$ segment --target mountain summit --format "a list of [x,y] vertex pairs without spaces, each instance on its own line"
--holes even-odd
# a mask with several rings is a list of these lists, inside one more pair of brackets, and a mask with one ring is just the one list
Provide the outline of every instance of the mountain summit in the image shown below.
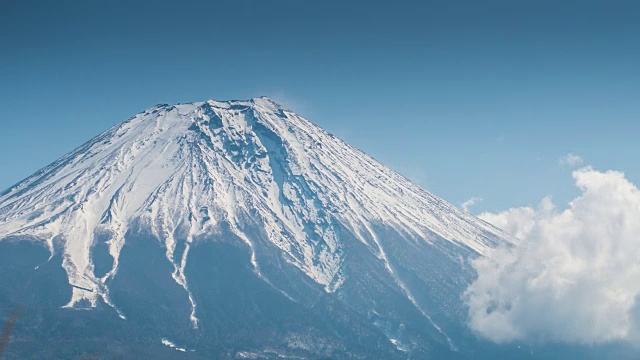
[[[72,152],[0,194],[0,252],[8,254],[1,277],[0,305],[4,308],[27,302],[38,314],[49,314],[39,324],[63,318],[74,320],[58,332],[81,337],[75,350],[55,350],[55,356],[72,356],[110,339],[107,335],[85,330],[94,322],[118,331],[116,343],[129,358],[133,346],[166,356],[267,358],[279,356],[357,358],[383,354],[388,358],[464,352],[464,311],[459,297],[474,276],[468,261],[496,246],[514,241],[501,231],[446,202],[329,133],[265,97],[244,101],[210,101],[173,105],[157,105],[109,129]],[[37,330],[24,330],[25,341],[42,341]],[[30,296],[16,296],[20,282],[31,289]]]

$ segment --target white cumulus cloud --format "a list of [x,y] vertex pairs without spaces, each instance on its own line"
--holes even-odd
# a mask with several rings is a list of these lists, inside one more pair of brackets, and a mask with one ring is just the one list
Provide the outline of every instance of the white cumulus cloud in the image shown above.
[[478,258],[473,264],[479,276],[466,291],[465,300],[469,310],[468,319],[470,327],[481,336],[496,342],[505,342],[517,340],[580,343],[599,343],[640,340],[640,191],[621,172],[613,171],[602,172],[586,167],[572,172],[576,184],[582,192],[580,196],[572,200],[564,210],[557,210],[550,198],[544,198],[537,208],[526,207],[511,209],[498,214],[484,213],[480,217],[512,233],[524,241],[523,245],[513,249],[497,248],[490,258]]

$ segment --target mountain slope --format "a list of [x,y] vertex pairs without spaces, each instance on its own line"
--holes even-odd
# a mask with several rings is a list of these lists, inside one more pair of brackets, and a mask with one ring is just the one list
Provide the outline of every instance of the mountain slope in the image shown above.
[[[191,331],[206,331],[207,324],[226,323],[210,303],[214,299],[231,299],[244,291],[265,287],[276,303],[295,304],[303,315],[323,301],[333,315],[341,310],[370,331],[380,333],[400,353],[426,351],[430,342],[444,344],[450,352],[459,349],[448,330],[458,328],[462,318],[459,296],[473,276],[466,262],[495,246],[514,242],[501,231],[441,200],[365,154],[265,97],[244,101],[213,101],[176,105],[158,105],[110,129],[49,166],[0,194],[0,238],[12,244],[24,241],[45,246],[49,253],[48,264],[59,259],[71,291],[64,305],[68,309],[93,309],[98,312],[111,308],[125,321],[133,322],[144,309],[130,304],[150,304],[141,300],[150,294],[176,294],[166,307],[178,306],[185,314]],[[324,352],[309,346],[312,341],[283,327],[286,348],[307,356]],[[158,289],[139,290],[149,279],[166,272]],[[327,347],[351,358],[350,340]],[[407,330],[416,311],[422,325],[430,330]],[[237,340],[229,339],[222,348],[235,348]],[[265,305],[258,299],[250,299],[258,308]],[[223,279],[239,275],[236,283]],[[232,300],[227,315],[236,311]],[[341,328],[332,319],[327,326]],[[144,272],[152,265],[156,272]]]

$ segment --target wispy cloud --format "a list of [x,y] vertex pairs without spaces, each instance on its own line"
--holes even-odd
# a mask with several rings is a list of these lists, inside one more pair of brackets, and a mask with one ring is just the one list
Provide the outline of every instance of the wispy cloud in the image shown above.
[[584,161],[583,160],[580,156],[570,153],[559,158],[558,163],[562,166],[572,167],[576,167],[582,165]]
[[470,212],[470,208],[479,203],[483,201],[484,200],[480,197],[473,197],[465,201],[460,205],[463,210],[467,212]]
[[510,209],[500,213],[483,213],[480,217],[510,232],[524,240],[524,245],[514,249],[498,249],[488,258],[478,258],[473,264],[479,277],[467,290],[465,297],[469,310],[469,326],[479,334],[496,342],[506,342],[516,340],[580,343],[603,343],[617,341],[639,341],[640,335],[640,190],[619,171],[600,172],[588,166],[572,172],[577,186],[582,191],[581,195],[571,201],[564,210],[557,210],[550,198],[544,198],[537,208],[527,207]]

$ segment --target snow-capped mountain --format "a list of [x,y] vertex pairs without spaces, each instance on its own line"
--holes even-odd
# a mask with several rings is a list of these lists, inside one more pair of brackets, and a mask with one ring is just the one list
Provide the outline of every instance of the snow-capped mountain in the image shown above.
[[[221,340],[214,345],[191,337],[166,349],[190,355],[219,354],[222,349],[232,356],[269,356],[269,351],[282,355],[288,351],[304,356],[356,357],[367,353],[356,345],[364,333],[384,338],[386,342],[377,348],[399,356],[433,351],[432,342],[454,352],[461,348],[450,331],[459,332],[463,315],[459,296],[473,276],[467,260],[487,254],[490,248],[515,241],[499,230],[435,196],[302,117],[263,97],[245,101],[211,101],[174,105],[158,105],[111,128],[45,168],[0,194],[0,240],[0,244],[43,245],[49,253],[44,263],[59,261],[68,283],[59,286],[67,291],[62,311],[86,310],[119,316],[117,322],[136,322],[138,301],[150,309],[155,303],[146,301],[137,286],[121,284],[132,278],[162,278],[155,292],[176,294],[173,304],[187,307],[184,317],[164,307],[178,322],[187,321],[191,332],[201,334],[212,328],[223,332],[215,304],[221,297],[234,298],[242,292],[203,291],[203,286],[228,281],[215,277],[203,279],[203,273],[233,257],[233,270],[224,277],[245,274],[237,282],[250,278],[280,306],[300,306],[300,313],[316,314],[320,298],[328,304],[323,312],[329,327],[345,328],[335,321],[356,318],[363,330],[348,339],[326,330],[300,331],[283,325],[270,339],[272,348],[264,350],[260,342],[241,344],[239,340]],[[263,305],[261,295],[253,294],[236,302]],[[175,337],[182,336],[158,325],[154,331]],[[203,261],[206,246],[216,246],[213,257]],[[158,336],[158,344],[174,343]],[[156,251],[163,256],[144,260]],[[143,242],[150,250],[141,250]]]

